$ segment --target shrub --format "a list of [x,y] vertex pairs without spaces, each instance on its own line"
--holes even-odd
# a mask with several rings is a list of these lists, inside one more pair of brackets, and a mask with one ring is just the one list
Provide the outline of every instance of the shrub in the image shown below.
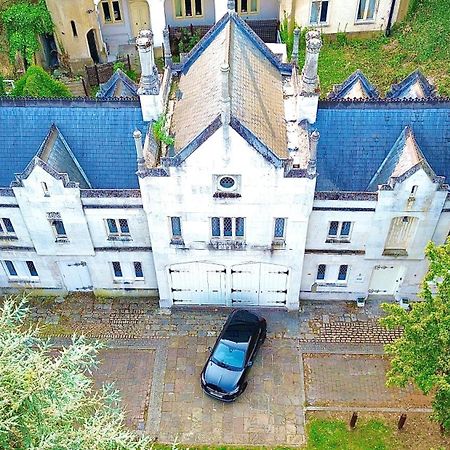
[[16,82],[15,87],[11,93],[12,96],[19,97],[26,96],[40,98],[70,98],[72,95],[66,86],[60,82],[52,78],[45,70],[38,66],[31,66],[21,78]]
[[121,61],[116,61],[114,64],[113,69],[115,73],[118,69],[122,70],[132,81],[136,82],[138,78],[137,72],[132,69],[127,69],[125,65],[126,64]]

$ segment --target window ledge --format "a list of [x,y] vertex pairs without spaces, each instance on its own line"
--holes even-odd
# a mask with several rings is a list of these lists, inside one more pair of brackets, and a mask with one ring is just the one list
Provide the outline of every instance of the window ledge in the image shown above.
[[181,238],[173,238],[170,240],[170,244],[176,246],[185,246],[185,243],[183,239]]
[[366,20],[362,19],[360,20],[356,20],[354,23],[354,25],[366,25],[375,24],[376,22],[376,20],[374,19],[370,19]]
[[15,235],[0,235],[0,240],[10,241],[14,240],[18,240],[18,237]]
[[210,242],[210,248],[217,250],[244,250],[246,246],[246,242],[243,240],[236,240],[216,239],[212,239]]
[[332,238],[328,237],[325,242],[326,243],[349,243],[351,242],[349,238]]
[[384,249],[382,255],[383,256],[408,256],[408,253],[406,249]]
[[113,278],[113,282],[116,284],[124,284],[126,285],[133,284],[135,280],[133,279],[117,278]]
[[107,240],[110,241],[132,241],[132,240],[131,236],[108,236]]
[[318,22],[316,23],[309,23],[309,25],[307,26],[314,27],[330,27],[329,22]]
[[21,277],[9,277],[9,282],[12,283],[39,283],[40,281],[38,277],[31,278]]
[[66,237],[56,237],[55,242],[58,243],[68,243],[69,241],[70,240]]
[[286,248],[286,244],[285,240],[280,240],[276,241],[273,241],[271,246],[272,250],[282,250]]
[[346,287],[347,285],[347,281],[343,281],[329,282],[317,281],[316,279],[316,282],[317,286],[322,287]]
[[218,191],[220,192],[216,192],[213,194],[213,198],[240,198],[242,197],[240,193],[234,192],[226,192]]

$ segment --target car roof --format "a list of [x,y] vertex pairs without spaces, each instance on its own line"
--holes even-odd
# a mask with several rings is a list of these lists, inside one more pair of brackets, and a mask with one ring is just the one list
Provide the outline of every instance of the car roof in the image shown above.
[[223,339],[238,343],[249,342],[258,327],[260,318],[256,315],[246,310],[237,310],[231,314],[229,323],[224,331],[222,338]]

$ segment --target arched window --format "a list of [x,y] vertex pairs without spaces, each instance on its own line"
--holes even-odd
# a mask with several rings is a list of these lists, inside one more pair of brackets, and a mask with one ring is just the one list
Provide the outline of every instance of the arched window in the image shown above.
[[417,227],[418,221],[417,217],[407,216],[400,216],[392,219],[390,229],[385,244],[383,255],[395,255],[393,256],[407,255],[407,251],[413,238]]
[[72,32],[74,37],[78,37],[78,35],[76,25],[74,21],[73,20],[69,23],[71,23]]

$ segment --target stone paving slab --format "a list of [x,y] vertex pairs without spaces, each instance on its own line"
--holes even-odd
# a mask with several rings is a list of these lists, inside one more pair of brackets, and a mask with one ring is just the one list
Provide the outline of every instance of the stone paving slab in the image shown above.
[[167,357],[160,428],[158,440],[162,442],[171,442],[176,441],[186,443],[256,445],[297,445],[303,442],[304,429],[303,414],[303,397],[300,385],[300,363],[298,349],[289,342],[266,342],[262,348],[250,373],[247,390],[235,403],[225,404],[210,398],[200,388],[200,373],[208,355],[207,347],[214,343],[214,338],[182,336],[171,339]]
[[395,407],[430,407],[429,399],[418,392],[411,389],[388,388],[385,384],[385,374],[389,367],[389,361],[381,355],[371,355],[319,354],[303,354],[305,378],[306,396],[307,404],[315,406],[338,406]]
[[99,351],[99,365],[97,369],[93,371],[94,384],[95,388],[100,389],[103,384],[107,384],[114,383],[116,389],[120,391],[123,407],[126,413],[126,421],[127,425],[134,429],[142,429],[147,416],[149,404],[150,386],[155,358],[155,350],[127,349],[107,349]]

